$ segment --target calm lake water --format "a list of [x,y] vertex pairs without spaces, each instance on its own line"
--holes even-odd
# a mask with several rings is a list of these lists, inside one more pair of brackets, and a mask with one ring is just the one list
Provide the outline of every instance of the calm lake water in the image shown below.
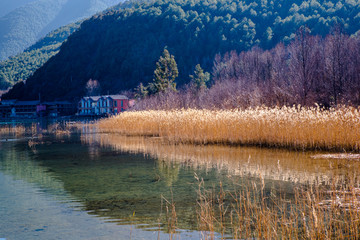
[[203,179],[206,187],[217,189],[220,181],[225,189],[246,187],[250,183],[257,184],[264,180],[266,194],[273,195],[280,193],[287,198],[293,198],[292,188],[298,185],[320,184],[325,185],[335,178],[340,183],[359,173],[360,164],[353,160],[332,160],[311,158],[314,153],[291,152],[285,150],[216,146],[170,145],[157,138],[128,137],[117,135],[97,134],[84,127],[81,131],[72,133],[45,134],[41,136],[11,135],[1,135],[0,146],[0,238],[15,239],[169,239],[167,220],[167,210],[170,203],[175,203],[177,218],[177,239],[199,239],[203,234],[197,230],[197,191],[199,187],[199,179]]

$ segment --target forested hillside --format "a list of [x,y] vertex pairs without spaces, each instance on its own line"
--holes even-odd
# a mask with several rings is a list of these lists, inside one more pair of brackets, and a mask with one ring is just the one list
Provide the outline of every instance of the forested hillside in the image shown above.
[[0,1],[0,17],[1,17],[12,11],[17,8],[22,6],[28,3],[35,1],[36,0],[13,0],[9,1]]
[[81,22],[77,22],[65,26],[53,31],[23,52],[0,63],[0,89],[6,89],[14,84],[19,81],[25,80],[40,67],[49,59],[53,56],[59,52],[61,44],[67,39],[69,35],[79,28]]
[[31,45],[51,31],[59,27],[79,20],[90,16],[109,7],[117,4],[123,0],[31,0],[3,0],[0,4],[0,60],[4,60],[8,57],[19,53]]
[[195,65],[199,64],[207,71],[211,71],[215,55],[220,54],[233,50],[239,52],[247,50],[256,45],[262,48],[268,49],[280,42],[287,44],[295,37],[295,33],[302,25],[310,29],[312,35],[326,35],[335,26],[339,26],[346,32],[351,35],[357,34],[360,28],[360,2],[352,0],[340,1],[303,1],[297,0],[293,1],[277,0],[272,1],[260,0],[251,1],[229,0],[179,0],[175,1],[163,0],[148,4],[144,3],[135,4],[131,9],[118,10],[95,16],[82,24],[80,30],[71,35],[58,54],[52,58],[31,77],[24,83],[17,84],[5,97],[14,98],[32,99],[37,97],[39,92],[46,99],[66,98],[73,99],[84,95],[86,82],[90,79],[97,79],[104,93],[115,93],[119,91],[136,87],[140,82],[147,83],[152,80],[156,62],[165,47],[174,56],[179,68],[179,77],[177,81],[180,85],[189,81],[189,74],[193,73]]

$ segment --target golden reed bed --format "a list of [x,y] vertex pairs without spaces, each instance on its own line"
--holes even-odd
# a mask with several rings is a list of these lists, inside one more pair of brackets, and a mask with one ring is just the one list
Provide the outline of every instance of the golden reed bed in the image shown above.
[[277,108],[257,107],[244,110],[197,110],[193,109],[165,111],[142,111],[126,112],[120,115],[107,119],[101,120],[98,124],[100,131],[105,132],[132,135],[157,136],[166,138],[171,141],[203,144],[214,143],[254,145],[276,147],[283,147],[299,149],[311,149],[345,151],[359,151],[360,145],[360,114],[359,109],[348,107],[326,110],[318,108],[287,107]]

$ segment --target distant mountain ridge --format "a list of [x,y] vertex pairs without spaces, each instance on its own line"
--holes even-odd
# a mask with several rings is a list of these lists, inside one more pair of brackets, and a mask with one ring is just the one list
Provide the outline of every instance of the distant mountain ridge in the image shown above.
[[117,4],[124,0],[15,0],[7,1],[0,2],[0,60],[4,60],[10,56],[16,55],[31,45],[51,31],[59,27],[90,16],[107,8]]
[[78,29],[81,23],[82,22],[77,22],[59,28],[51,32],[37,42],[33,45],[28,48],[23,52],[4,61],[0,62],[0,90],[4,90],[7,89],[19,81],[25,80],[47,61],[53,56],[59,52],[61,44],[67,39],[69,35]]
[[[19,81],[25,80],[53,56],[58,53],[63,42],[75,31],[79,28],[83,20],[63,26],[49,33],[43,38],[39,40],[24,51],[1,62],[0,63],[0,90],[4,91]],[[137,0],[135,1],[128,1],[107,9],[104,11],[113,11],[131,7]],[[36,0],[29,0],[34,1]]]

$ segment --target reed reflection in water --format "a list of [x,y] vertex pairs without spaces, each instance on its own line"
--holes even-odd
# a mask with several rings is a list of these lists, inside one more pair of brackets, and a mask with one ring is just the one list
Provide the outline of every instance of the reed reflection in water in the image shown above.
[[161,138],[151,137],[127,136],[112,134],[96,134],[83,134],[81,138],[82,142],[90,146],[91,151],[96,152],[97,147],[91,149],[91,146],[103,146],[110,147],[116,150],[132,153],[141,153],[152,157],[161,161],[176,163],[196,168],[226,170],[230,175],[259,177],[259,175],[266,179],[288,181],[295,183],[318,184],[330,184],[330,180],[338,179],[339,183],[343,183],[347,178],[357,175],[360,169],[360,163],[351,159],[321,159],[313,158],[315,152],[303,152],[253,147],[232,147],[221,145],[170,144]]
[[[115,150],[135,154],[140,153],[158,160],[158,167],[165,165],[171,166],[176,165],[183,169],[188,167],[194,171],[200,169],[211,173],[216,172],[220,175],[226,174],[226,178],[216,178],[212,185],[203,181],[201,177],[195,174],[198,183],[197,198],[193,201],[197,203],[197,229],[205,231],[205,239],[214,239],[214,233],[219,232],[224,236],[229,233],[237,239],[259,238],[264,239],[282,238],[289,239],[295,238],[320,239],[328,238],[349,239],[357,239],[360,227],[358,219],[360,214],[359,162],[353,159],[319,158],[313,156],[320,156],[315,152],[298,152],[274,149],[267,149],[243,147],[230,147],[218,145],[205,145],[171,144],[161,138],[131,137],[112,134],[82,135],[82,142],[94,146],[110,147]],[[169,222],[174,222],[173,218],[178,219],[170,216]],[[228,185],[233,184],[233,189]]]

